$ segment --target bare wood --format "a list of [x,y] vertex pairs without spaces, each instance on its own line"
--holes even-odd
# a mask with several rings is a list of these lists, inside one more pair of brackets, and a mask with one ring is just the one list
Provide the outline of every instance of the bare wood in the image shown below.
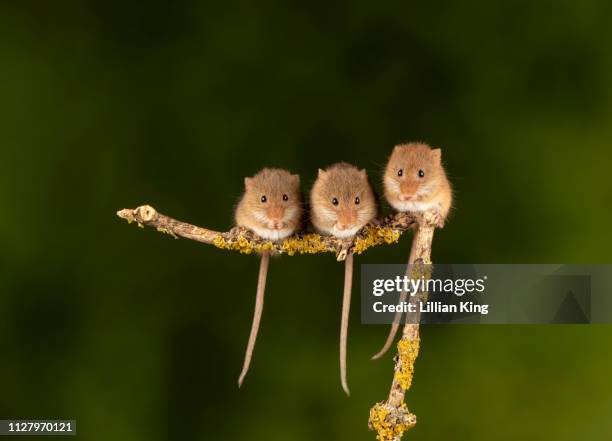
[[204,228],[199,227],[180,221],[174,219],[157,212],[154,208],[149,205],[145,205],[132,209],[124,209],[117,212],[117,216],[126,220],[130,223],[136,221],[140,227],[144,225],[157,228],[158,231],[177,237],[178,236],[208,244],[213,244],[215,239],[222,233]]
[[366,225],[353,239],[341,239],[330,236],[326,236],[315,233],[302,232],[278,242],[269,241],[261,238],[254,233],[243,228],[235,227],[225,233],[200,227],[174,219],[160,213],[148,204],[132,209],[124,209],[117,212],[117,216],[130,222],[135,222],[140,226],[147,226],[156,228],[160,232],[168,234],[176,238],[181,237],[212,245],[224,249],[236,250],[247,254],[267,251],[273,254],[284,254],[293,255],[297,253],[314,254],[324,252],[335,252],[338,261],[345,261],[348,252],[360,254],[370,247],[397,242],[402,233],[417,224],[417,217],[406,213],[397,213],[374,221]]

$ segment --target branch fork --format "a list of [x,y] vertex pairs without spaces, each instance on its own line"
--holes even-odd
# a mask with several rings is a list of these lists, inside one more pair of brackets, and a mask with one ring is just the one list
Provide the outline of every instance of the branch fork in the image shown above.
[[[117,216],[131,223],[136,222],[139,227],[150,226],[177,239],[181,237],[212,245],[222,249],[235,250],[246,254],[268,252],[272,254],[314,254],[326,252],[334,252],[338,261],[344,261],[349,253],[360,254],[374,246],[396,243],[404,231],[411,229],[415,230],[409,264],[415,264],[415,271],[422,271],[422,265],[430,263],[431,247],[435,228],[440,225],[439,215],[431,211],[420,214],[395,213],[369,223],[352,239],[343,239],[307,232],[298,233],[281,241],[274,242],[263,239],[245,228],[235,227],[226,232],[220,232],[200,227],[174,219],[160,213],[150,205],[143,205],[133,209],[122,209],[117,212]],[[414,372],[414,365],[420,348],[419,327],[420,315],[415,316],[403,326],[402,336],[397,345],[398,352],[394,359],[394,376],[387,400],[375,404],[370,410],[369,427],[376,432],[378,441],[399,441],[405,432],[416,425],[416,416],[410,412],[404,400],[406,391],[410,388]],[[426,297],[427,292],[411,297],[411,302],[417,302]]]

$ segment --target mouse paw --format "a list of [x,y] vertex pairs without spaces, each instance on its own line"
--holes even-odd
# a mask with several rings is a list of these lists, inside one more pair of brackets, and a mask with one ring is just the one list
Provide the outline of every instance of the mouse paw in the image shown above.
[[438,228],[443,228],[444,226],[445,220],[438,211],[430,211],[429,214],[426,219]]

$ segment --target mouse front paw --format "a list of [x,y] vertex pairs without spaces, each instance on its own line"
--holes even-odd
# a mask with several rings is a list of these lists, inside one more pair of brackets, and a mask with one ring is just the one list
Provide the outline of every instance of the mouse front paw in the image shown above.
[[443,228],[445,223],[445,220],[439,212],[433,210],[426,213],[425,220],[438,228]]
[[423,220],[426,224],[435,225],[436,227],[440,225],[440,222],[443,222],[439,212],[433,210],[429,210],[424,212],[423,213],[422,218]]
[[438,213],[436,213],[436,215],[434,219],[436,227],[439,228],[443,228],[445,224],[445,219]]

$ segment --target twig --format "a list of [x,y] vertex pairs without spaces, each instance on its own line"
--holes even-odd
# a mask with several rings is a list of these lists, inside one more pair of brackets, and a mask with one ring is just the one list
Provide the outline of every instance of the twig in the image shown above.
[[[136,222],[140,227],[149,226],[176,238],[181,237],[213,245],[219,248],[239,251],[247,254],[267,251],[273,254],[285,254],[335,252],[338,261],[344,261],[349,252],[360,254],[370,247],[397,242],[404,231],[416,227],[411,253],[414,257],[415,271],[425,271],[421,265],[430,263],[431,245],[437,219],[433,213],[427,212],[422,215],[413,215],[406,213],[396,213],[377,220],[367,225],[351,240],[343,240],[314,233],[299,233],[279,242],[268,241],[243,228],[235,227],[227,232],[218,232],[173,219],[158,212],[148,204],[132,209],[124,209],[117,212],[119,217],[130,222]],[[402,336],[397,346],[398,354],[395,358],[394,377],[387,400],[376,404],[370,411],[369,427],[377,432],[378,441],[399,441],[404,432],[416,425],[416,416],[409,411],[404,401],[405,392],[411,386],[414,365],[419,349],[419,314],[404,325]],[[425,292],[411,298],[411,302],[417,302],[425,297]]]
[[[376,404],[370,409],[369,428],[377,432],[377,440],[382,441],[399,441],[405,431],[416,425],[416,416],[410,412],[404,401],[405,393],[411,386],[414,370],[414,364],[419,352],[420,339],[419,332],[420,311],[409,315],[403,329],[402,336],[397,345],[398,353],[394,359],[394,375],[390,391],[387,400]],[[411,271],[411,277],[416,278],[421,276],[428,277],[432,266],[425,266],[430,263],[432,241],[436,223],[436,219],[434,213],[425,213],[416,230],[413,240],[410,263],[414,265]],[[420,292],[411,298],[410,303],[417,304],[427,298],[427,292]]]
[[397,213],[375,221],[365,226],[354,238],[349,240],[326,236],[315,233],[299,233],[278,242],[272,242],[261,238],[252,232],[243,228],[235,227],[227,232],[218,232],[173,219],[160,213],[148,204],[132,209],[124,209],[117,212],[118,216],[130,222],[136,222],[140,226],[151,226],[163,233],[169,234],[176,238],[181,237],[213,245],[219,248],[239,251],[246,254],[257,252],[268,251],[275,255],[285,253],[289,255],[308,253],[312,254],[326,252],[335,252],[338,261],[344,261],[349,250],[359,255],[370,247],[397,242],[402,233],[416,225],[418,219],[414,216],[404,213]]

